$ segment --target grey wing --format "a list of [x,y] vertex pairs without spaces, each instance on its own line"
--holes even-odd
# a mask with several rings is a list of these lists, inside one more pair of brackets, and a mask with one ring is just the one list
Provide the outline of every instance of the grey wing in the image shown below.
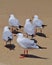
[[15,21],[16,20],[12,19],[9,21],[9,25],[14,26],[16,25]]
[[38,21],[39,21],[41,25],[43,25],[43,21],[39,19]]
[[9,25],[13,26],[17,26],[21,24],[19,22],[16,18],[14,19],[9,20]]
[[18,19],[17,20],[16,18],[16,23],[19,27],[20,23]]
[[25,38],[20,42],[23,43],[24,46],[29,47],[33,46],[35,44],[34,41],[27,38]]
[[7,31],[5,33],[4,31],[2,38],[7,41],[8,39],[9,36],[12,40],[13,37],[11,32]]

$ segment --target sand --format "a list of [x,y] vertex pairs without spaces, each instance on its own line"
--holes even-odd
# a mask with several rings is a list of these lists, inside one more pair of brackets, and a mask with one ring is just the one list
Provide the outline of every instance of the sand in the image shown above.
[[[51,36],[52,32],[52,29],[51,31],[52,25],[52,0],[0,0],[0,65],[29,65],[27,64],[32,65],[52,65],[52,51],[51,53],[52,45],[52,34]],[[38,49],[29,50],[29,56],[25,58],[22,58],[24,59],[19,58],[19,55],[23,53],[23,49],[18,45],[16,41],[16,37],[14,37],[14,41],[13,39],[12,44],[16,45],[15,46],[15,49],[13,50],[9,50],[9,49],[5,47],[5,44],[3,40],[2,39],[2,34],[4,26],[10,25],[8,23],[8,19],[10,14],[14,14],[16,18],[18,18],[21,24],[24,25],[26,18],[31,18],[32,20],[33,15],[37,14],[38,15],[41,20],[42,18],[43,23],[46,25],[48,25],[43,29],[43,33],[47,36],[47,38],[38,36],[36,35],[35,39],[37,40],[39,45],[45,47],[47,47],[47,49],[37,50]]]

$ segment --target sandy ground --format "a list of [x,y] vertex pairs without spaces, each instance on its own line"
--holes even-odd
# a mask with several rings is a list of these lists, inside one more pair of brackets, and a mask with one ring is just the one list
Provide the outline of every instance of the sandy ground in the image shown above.
[[[27,64],[32,65],[52,65],[52,51],[51,53],[52,45],[52,32],[51,27],[52,29],[52,0],[0,0],[0,65],[29,65]],[[43,33],[47,36],[47,38],[41,37],[36,35],[35,39],[37,40],[39,45],[45,47],[47,47],[47,49],[37,50],[38,49],[30,50],[29,51],[29,56],[23,59],[20,59],[19,56],[22,52],[23,54],[23,49],[18,45],[16,41],[16,37],[14,37],[14,41],[13,39],[12,44],[16,45],[15,46],[15,49],[13,50],[9,50],[9,49],[5,47],[5,44],[3,40],[2,39],[2,34],[4,26],[8,25],[8,20],[9,16],[11,13],[15,15],[15,17],[19,19],[21,24],[24,25],[26,17],[27,18],[32,18],[33,15],[38,14],[40,19],[41,19],[44,21],[42,22],[48,26],[43,29]]]

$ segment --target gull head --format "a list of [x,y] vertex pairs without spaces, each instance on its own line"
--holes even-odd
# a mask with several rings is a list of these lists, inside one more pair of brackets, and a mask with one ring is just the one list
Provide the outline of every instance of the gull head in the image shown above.
[[23,34],[22,33],[18,33],[17,36],[18,37],[23,37]]
[[10,14],[9,18],[12,17],[10,18],[14,18],[14,15],[12,14]]
[[30,21],[30,19],[26,19],[26,22]]
[[9,26],[5,26],[4,29],[4,31],[9,31],[10,27]]
[[38,19],[38,15],[34,15],[34,18],[37,19]]

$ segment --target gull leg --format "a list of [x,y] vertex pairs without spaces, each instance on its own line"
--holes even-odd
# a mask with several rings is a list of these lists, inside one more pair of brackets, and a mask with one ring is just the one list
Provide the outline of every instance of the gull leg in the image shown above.
[[24,51],[24,56],[25,54],[25,49]]
[[40,28],[40,32],[42,33],[42,28]]
[[26,50],[26,54],[28,54],[28,50]]

